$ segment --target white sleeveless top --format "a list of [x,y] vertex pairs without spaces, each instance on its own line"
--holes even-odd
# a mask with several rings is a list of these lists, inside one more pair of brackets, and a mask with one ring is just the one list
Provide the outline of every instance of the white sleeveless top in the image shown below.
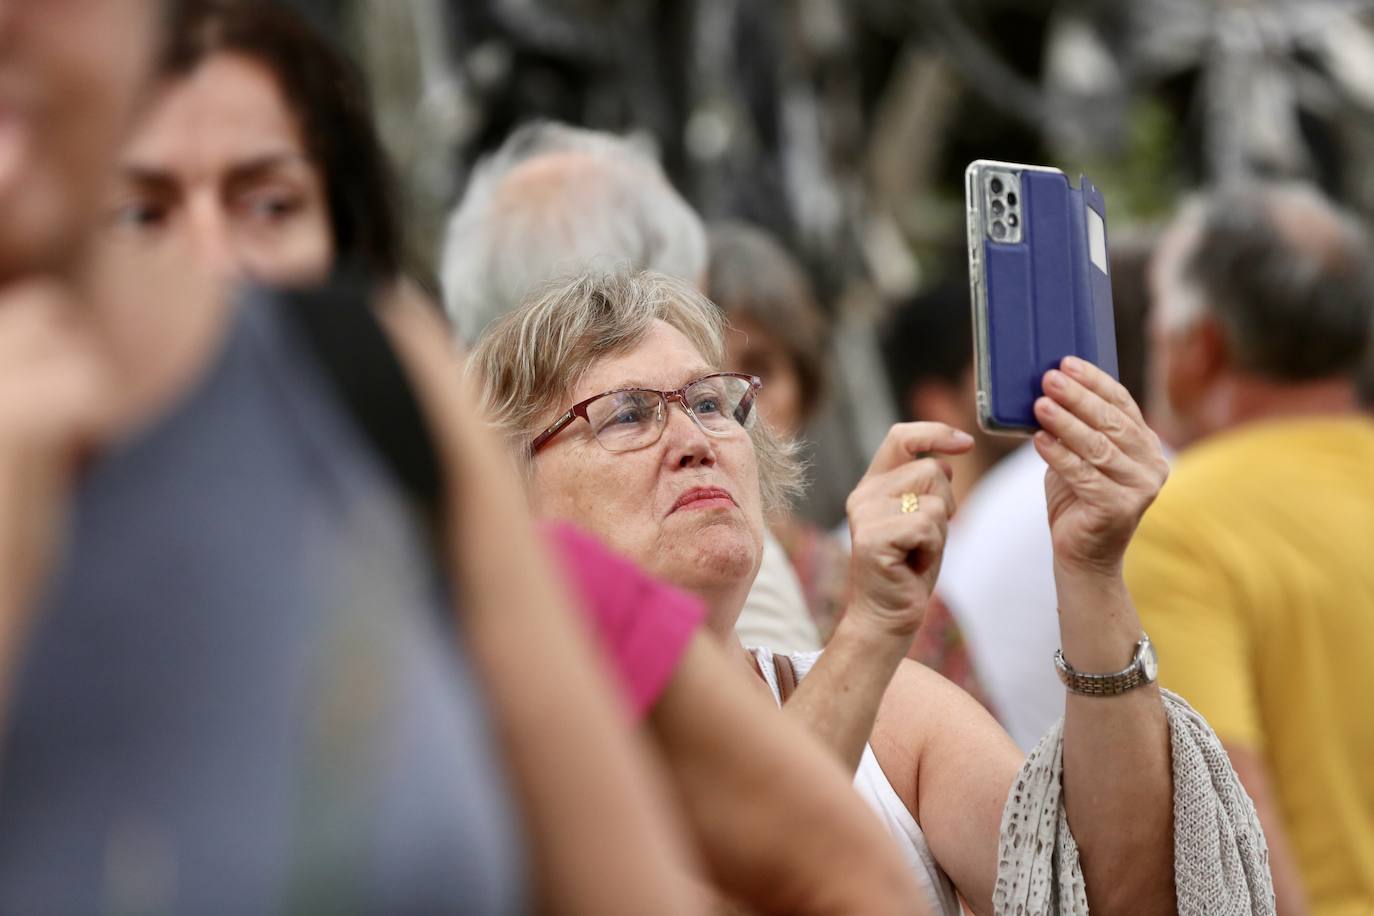
[[[920,827],[892,786],[879,764],[870,745],[866,744],[854,781],[855,790],[872,808],[891,835],[895,838],[904,862],[926,892],[931,911],[942,916],[960,916],[961,910],[952,882],[939,867],[930,851]],[[772,662],[773,652],[765,648],[750,648],[776,700],[781,704],[781,696]],[[790,653],[798,681],[806,676],[821,652]]]

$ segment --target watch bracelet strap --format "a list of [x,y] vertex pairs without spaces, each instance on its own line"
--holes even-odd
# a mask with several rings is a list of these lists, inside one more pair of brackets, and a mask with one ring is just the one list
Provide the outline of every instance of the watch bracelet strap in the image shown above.
[[1068,663],[1061,650],[1056,650],[1054,658],[1057,672],[1064,686],[1070,691],[1081,695],[1096,696],[1113,696],[1130,691],[1146,682],[1145,674],[1140,665],[1133,662],[1125,671],[1105,674],[1095,674],[1078,672]]

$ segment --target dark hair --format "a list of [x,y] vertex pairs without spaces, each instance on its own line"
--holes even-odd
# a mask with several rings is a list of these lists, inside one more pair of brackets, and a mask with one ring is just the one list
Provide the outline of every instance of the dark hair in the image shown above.
[[919,384],[936,382],[958,387],[973,361],[972,322],[967,274],[962,252],[952,251],[949,256],[952,270],[929,289],[902,302],[880,332],[880,348],[891,394],[903,419],[908,419],[909,392]]
[[1109,253],[1110,279],[1112,293],[1119,381],[1139,404],[1145,403],[1147,387],[1146,378],[1150,340],[1147,328],[1147,317],[1150,307],[1148,273],[1156,242],[1151,233],[1120,231],[1112,238]]
[[288,106],[298,120],[307,154],[322,175],[334,239],[336,266],[357,269],[383,282],[398,276],[403,268],[403,242],[393,178],[373,121],[371,106],[363,76],[346,57],[299,15],[271,0],[179,0],[172,8],[172,32],[159,75],[165,80],[185,77],[210,56],[220,53],[237,53],[256,59],[273,73]]
[[1202,200],[1194,243],[1182,263],[1181,279],[1199,294],[1202,307],[1222,324],[1237,368],[1278,380],[1300,381],[1352,373],[1359,369],[1367,352],[1374,312],[1374,273],[1368,236],[1355,222],[1308,188],[1257,185],[1219,191]]
[[707,294],[728,317],[742,317],[755,322],[777,338],[798,373],[802,419],[808,418],[818,405],[824,389],[826,318],[818,303],[810,281],[801,265],[769,234],[745,223],[725,223],[709,227]]

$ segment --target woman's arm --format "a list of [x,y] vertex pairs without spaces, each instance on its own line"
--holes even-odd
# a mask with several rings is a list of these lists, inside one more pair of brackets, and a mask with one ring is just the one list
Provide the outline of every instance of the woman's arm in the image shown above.
[[[881,708],[872,741],[875,753],[897,792],[921,826],[932,853],[976,914],[992,914],[992,898],[997,876],[1001,821],[1010,790],[1024,762],[1023,755],[988,711],[957,686],[917,663],[907,661],[899,668]],[[1095,891],[1088,856],[1106,848],[1096,837],[1085,836],[1081,826],[1072,828],[1079,847],[1093,912],[1150,912],[1152,897],[1169,892],[1167,907],[1173,907],[1171,874],[1162,888],[1137,889],[1140,897],[1117,904]],[[1172,864],[1172,802],[1167,798],[1163,805],[1140,813],[1140,834],[1131,840],[1166,849]],[[1160,879],[1144,864],[1145,875],[1125,881],[1128,886]],[[1070,794],[1066,738],[1065,802]],[[1136,818],[1126,815],[1127,829],[1133,834]],[[1138,867],[1129,859],[1120,865],[1126,872]],[[1101,767],[1119,765],[1119,761],[1097,761]],[[1107,784],[1104,791],[1120,793],[1120,788]],[[1070,810],[1070,822],[1085,812]],[[1124,769],[1133,773],[1134,763]]]
[[[1060,613],[1061,644],[1066,657],[1080,671],[1108,673],[1127,666],[1142,631],[1121,578],[1121,557],[1139,519],[1168,474],[1159,446],[1124,389],[1096,368],[1066,361],[1064,372],[1049,372],[1037,412],[1045,431],[1036,435],[1036,447],[1050,466],[1046,481]],[[1173,802],[1168,729],[1158,689],[1152,684],[1112,697],[1067,696],[1063,745],[1063,790],[1069,823],[1079,851],[1092,913],[1172,913],[1176,908],[1173,881]],[[936,857],[977,913],[990,913],[996,875],[1001,814],[1022,759],[1003,731],[970,697],[921,666],[906,663],[898,673],[880,711],[873,742],[879,760],[922,827]],[[995,574],[996,558],[988,557],[989,574]]]
[[[878,450],[868,470],[847,501],[852,540],[849,604],[826,649],[785,707],[786,713],[820,738],[851,774],[857,767],[884,694],[895,671],[905,657],[922,620],[940,565],[950,517],[955,510],[948,465],[929,454],[958,454],[972,448],[972,437],[940,423],[906,423],[894,425]],[[908,500],[904,512],[903,493],[916,496],[914,507]]]
[[[1046,489],[1063,653],[1077,671],[1112,673],[1129,665],[1142,630],[1121,576],[1122,555],[1139,521],[1168,474],[1158,441],[1123,387],[1095,367],[1070,357],[1044,377],[1045,396],[1035,403],[1042,430],[1035,435],[1035,448],[1047,462]],[[1063,794],[1068,821],[1078,848],[1090,909],[1096,914],[1174,913],[1172,772],[1168,727],[1159,691],[1153,683],[1115,696],[1067,695],[1063,739]],[[917,764],[919,815],[938,858],[979,912],[990,910],[999,827],[991,812],[1001,810],[1016,769],[1009,761],[990,771],[968,765],[969,756],[987,754],[996,726],[985,719],[975,732],[955,732],[949,711],[965,703],[941,703],[944,721],[925,734],[905,736],[921,748]],[[963,799],[977,814],[964,820],[948,799]],[[902,689],[910,703],[920,688],[909,680]],[[976,722],[971,708],[958,714]],[[995,558],[988,558],[990,575],[995,571]]]
[[755,690],[705,635],[695,636],[671,681],[649,716],[649,725],[709,870],[719,887],[759,913],[823,914],[828,913],[904,914],[927,913],[920,890],[900,859],[892,840],[856,794],[842,770],[813,737],[778,713],[761,690]]
[[902,663],[883,702],[872,739],[875,756],[899,797],[920,824],[932,853],[976,914],[989,914],[997,872],[1000,824],[1009,791],[1025,757],[984,707],[950,681],[914,661]]
[[108,369],[87,329],[72,316],[72,306],[61,288],[49,282],[27,282],[0,291],[0,725],[5,714],[14,665],[26,635],[38,590],[58,541],[78,453],[101,437],[111,418]]
[[463,598],[458,619],[478,667],[520,799],[541,891],[540,912],[587,913],[702,913],[703,896],[687,877],[692,868],[660,787],[654,782],[648,761],[629,733],[585,633],[578,626],[529,519],[522,492],[508,464],[474,413],[444,327],[423,309],[396,302],[382,317],[419,393],[448,477],[448,557]]
[[[1125,550],[1139,522],[1167,478],[1168,466],[1158,441],[1125,388],[1100,369],[1071,356],[1043,377],[1044,392],[1034,407],[1043,430],[1034,435],[1035,448],[1047,463],[1046,492],[1060,614],[1061,646],[1066,659],[1079,671],[1101,673],[1119,671],[1129,665],[1143,630],[1124,583],[1122,568]],[[1094,697],[1068,693],[1064,726],[1063,787],[1068,820],[1079,848],[1089,904],[1095,913],[1170,913],[1175,912],[1172,774],[1168,725],[1157,685],[1151,684],[1115,696]]]
[[[1094,913],[1175,913],[1172,774],[1169,730],[1157,684],[1150,684],[1113,697],[1092,697],[1069,693],[1066,700],[1063,758],[1064,802],[1070,826],[1079,848],[1089,904]],[[1109,673],[1129,665],[1142,629],[1122,582],[1081,583],[1055,569],[1061,606],[1061,638],[1065,655],[1078,670]],[[1074,652],[1090,661],[1077,662]]]

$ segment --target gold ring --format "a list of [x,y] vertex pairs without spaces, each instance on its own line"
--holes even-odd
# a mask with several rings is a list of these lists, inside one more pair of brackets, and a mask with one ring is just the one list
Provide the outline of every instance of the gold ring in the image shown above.
[[909,514],[917,512],[919,508],[919,497],[914,492],[905,492],[901,494],[901,511],[905,514]]

